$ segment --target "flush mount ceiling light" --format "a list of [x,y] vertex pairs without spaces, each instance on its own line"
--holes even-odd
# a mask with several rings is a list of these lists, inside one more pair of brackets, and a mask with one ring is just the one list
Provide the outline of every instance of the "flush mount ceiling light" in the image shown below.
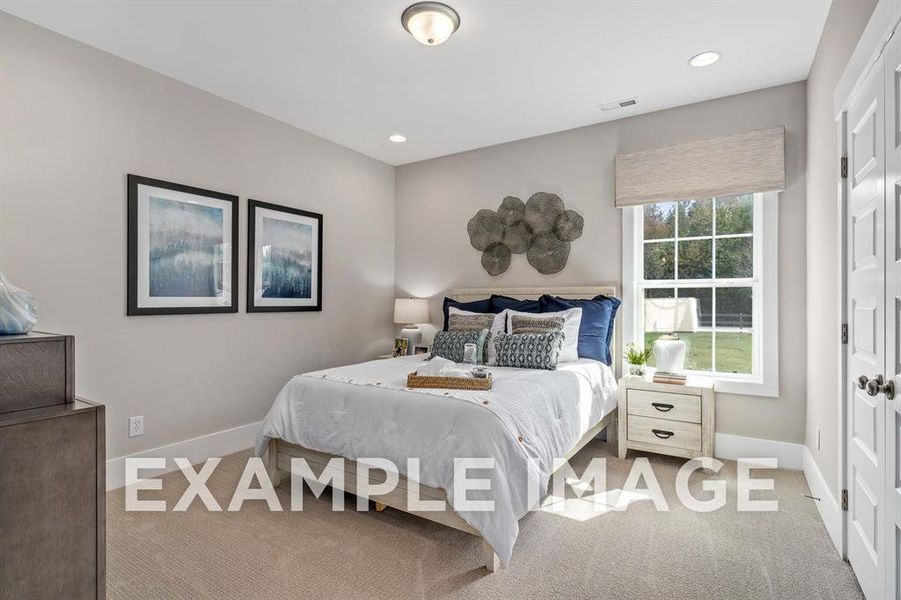
[[720,59],[720,53],[716,51],[704,51],[690,58],[688,62],[692,67],[705,67],[713,64]]
[[407,141],[407,139],[404,135],[400,134],[393,134],[388,137],[389,141],[396,143],[402,143],[406,141]]
[[456,31],[460,24],[460,18],[456,11],[449,6],[438,2],[419,2],[408,7],[402,14],[402,25],[419,42],[428,46],[436,46],[442,44]]

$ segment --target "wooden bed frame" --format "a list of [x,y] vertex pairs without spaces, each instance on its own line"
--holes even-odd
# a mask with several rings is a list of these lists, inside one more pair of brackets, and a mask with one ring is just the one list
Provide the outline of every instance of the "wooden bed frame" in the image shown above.
[[[423,500],[439,500],[444,502],[448,510],[423,512],[407,509],[407,491],[409,482],[403,475],[399,475],[399,482],[393,491],[382,495],[371,495],[370,500],[374,501],[376,511],[382,512],[387,506],[481,537],[478,532],[467,523],[449,506],[445,490],[419,485],[419,497]],[[267,470],[274,486],[278,486],[285,479],[289,480],[291,458],[304,458],[314,472],[322,472],[330,460],[339,456],[313,450],[278,439],[272,439],[269,443],[266,460]],[[586,287],[466,289],[454,290],[451,297],[460,301],[469,301],[487,298],[493,293],[524,299],[535,299],[545,293],[577,299],[588,299],[600,294],[615,296],[615,287],[606,285]],[[567,461],[609,425],[614,425],[607,429],[607,443],[612,445],[616,454],[616,408],[586,432],[565,456]],[[356,494],[357,462],[344,458],[344,491]],[[499,559],[491,546],[482,538],[486,569],[492,573],[499,568]],[[374,469],[370,474],[370,484],[382,483],[386,476]],[[611,344],[616,356],[614,339]]]

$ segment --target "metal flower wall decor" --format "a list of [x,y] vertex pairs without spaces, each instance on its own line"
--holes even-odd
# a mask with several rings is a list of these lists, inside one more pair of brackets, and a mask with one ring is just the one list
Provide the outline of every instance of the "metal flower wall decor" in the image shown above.
[[467,229],[472,246],[482,252],[481,265],[491,275],[499,275],[509,268],[512,254],[526,254],[528,261],[540,274],[552,274],[560,271],[566,266],[572,242],[581,236],[584,223],[583,217],[575,211],[565,209],[564,202],[558,195],[544,192],[536,192],[524,203],[521,199],[510,196],[505,197],[496,211],[487,209],[480,210],[468,222]]

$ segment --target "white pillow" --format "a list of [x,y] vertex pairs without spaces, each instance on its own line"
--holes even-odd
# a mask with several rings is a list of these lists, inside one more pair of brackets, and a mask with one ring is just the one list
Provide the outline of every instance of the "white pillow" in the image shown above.
[[[490,335],[487,351],[487,364],[492,366],[496,364],[496,349],[494,345],[494,341],[497,334],[506,331],[506,325],[508,309],[494,315],[494,321],[489,331]],[[454,307],[448,307],[448,314],[472,315],[491,314],[489,313],[482,313],[467,311]]]
[[[560,317],[564,318],[564,327],[563,325],[564,338],[563,345],[559,357],[559,362],[572,362],[578,360],[578,338],[582,315],[582,308],[578,307],[563,311],[555,312],[535,313],[507,310],[508,316],[511,317],[515,315],[549,317]],[[505,331],[510,335],[512,332],[512,318],[508,318]]]

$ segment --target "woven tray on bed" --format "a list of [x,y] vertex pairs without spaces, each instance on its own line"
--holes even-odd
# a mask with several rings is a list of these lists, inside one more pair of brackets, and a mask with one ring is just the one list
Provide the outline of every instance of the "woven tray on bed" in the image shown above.
[[490,372],[485,378],[426,376],[421,376],[414,372],[409,374],[407,378],[407,387],[412,388],[436,388],[451,389],[474,390],[489,390],[492,386],[492,377]]

